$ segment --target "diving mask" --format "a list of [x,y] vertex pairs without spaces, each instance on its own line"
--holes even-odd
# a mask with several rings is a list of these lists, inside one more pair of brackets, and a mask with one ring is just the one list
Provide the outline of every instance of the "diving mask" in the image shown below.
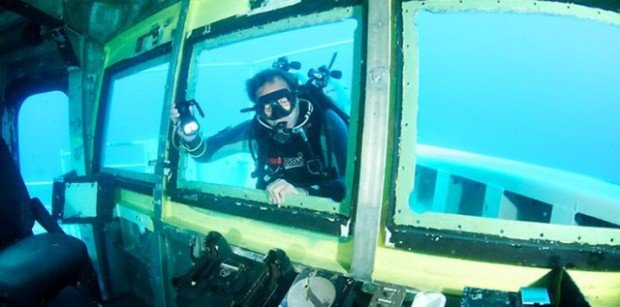
[[286,89],[281,89],[265,95],[258,97],[258,102],[255,107],[260,117],[267,120],[278,120],[291,114],[296,104],[297,98],[290,90],[285,88]]

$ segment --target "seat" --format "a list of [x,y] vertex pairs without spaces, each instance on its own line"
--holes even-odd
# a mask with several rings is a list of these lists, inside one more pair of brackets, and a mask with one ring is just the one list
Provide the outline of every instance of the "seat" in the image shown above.
[[[27,189],[6,143],[0,137],[0,226],[0,295],[0,304],[33,305],[42,305],[54,297],[65,287],[75,285],[82,288],[82,292],[87,292],[96,302],[101,300],[96,277],[85,244],[77,238],[65,234],[38,199],[30,199]],[[33,235],[32,228],[36,219],[49,233]]]

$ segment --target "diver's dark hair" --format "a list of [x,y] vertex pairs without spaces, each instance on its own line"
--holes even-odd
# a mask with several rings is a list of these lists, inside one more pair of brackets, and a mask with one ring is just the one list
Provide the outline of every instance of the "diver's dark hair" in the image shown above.
[[288,85],[292,92],[296,92],[298,85],[298,81],[296,77],[286,71],[274,69],[266,69],[259,72],[251,78],[246,81],[246,88],[247,94],[250,100],[256,103],[256,99],[255,95],[257,90],[266,83],[274,81],[274,79],[279,78],[283,79]]

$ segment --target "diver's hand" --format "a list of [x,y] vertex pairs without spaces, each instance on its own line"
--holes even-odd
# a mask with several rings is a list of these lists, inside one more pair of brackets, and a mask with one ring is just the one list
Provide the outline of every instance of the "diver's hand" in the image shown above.
[[174,126],[177,126],[179,124],[180,118],[180,114],[177,108],[176,109],[176,104],[172,104],[171,107],[169,115],[172,122]]
[[[185,142],[189,142],[195,139],[197,135],[187,136],[182,130],[180,126],[180,114],[177,108],[176,109],[176,104],[171,105],[170,114],[170,118],[173,124],[173,126],[177,133]],[[190,107],[190,113],[191,111],[191,105]]]
[[297,188],[283,179],[278,179],[268,185],[266,189],[269,195],[270,202],[278,205],[282,205],[285,201],[286,195],[293,194],[297,194],[308,195],[308,193],[305,189],[301,188]]

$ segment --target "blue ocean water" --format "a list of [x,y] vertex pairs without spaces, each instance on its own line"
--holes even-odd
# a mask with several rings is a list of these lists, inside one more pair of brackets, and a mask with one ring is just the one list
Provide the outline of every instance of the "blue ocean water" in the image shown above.
[[33,95],[27,98],[21,106],[18,119],[18,134],[20,170],[32,198],[37,197],[47,206],[51,208],[52,192],[52,179],[71,170],[71,158],[69,136],[69,108],[67,95],[59,91],[53,91]]
[[415,19],[419,42],[419,91],[418,143],[431,145],[540,165],[581,174],[620,184],[620,119],[620,88],[617,75],[620,68],[620,27],[594,21],[562,16],[475,12],[453,13],[436,13],[420,10]]
[[112,80],[104,137],[102,163],[104,167],[116,168],[145,173],[154,173],[153,163],[148,163],[156,160],[161,122],[162,111],[169,67],[169,62],[161,63],[163,59],[156,59],[141,65],[137,71],[134,69],[121,73]]

